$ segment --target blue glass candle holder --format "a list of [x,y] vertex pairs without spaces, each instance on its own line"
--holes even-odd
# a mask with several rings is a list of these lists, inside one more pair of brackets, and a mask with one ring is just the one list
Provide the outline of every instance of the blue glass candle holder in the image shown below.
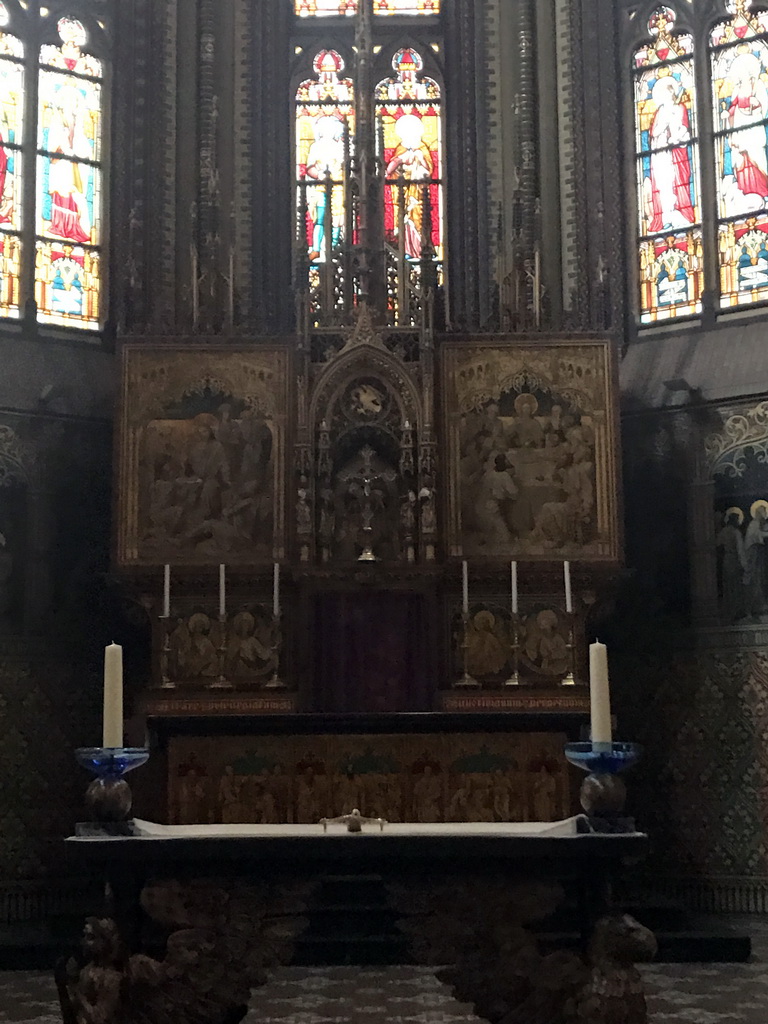
[[634,765],[643,753],[639,744],[624,742],[599,743],[587,742],[572,742],[565,745],[565,755],[568,762],[588,773],[581,786],[580,801],[588,820],[591,831],[608,832],[636,832],[634,820],[623,815],[626,799],[626,787],[619,774]]
[[130,835],[133,831],[129,818],[132,805],[132,796],[130,788],[124,777],[127,772],[144,764],[149,758],[148,748],[126,747],[90,747],[77,749],[75,753],[78,764],[90,771],[95,777],[86,791],[86,803],[92,816],[90,822],[78,826],[78,834]]

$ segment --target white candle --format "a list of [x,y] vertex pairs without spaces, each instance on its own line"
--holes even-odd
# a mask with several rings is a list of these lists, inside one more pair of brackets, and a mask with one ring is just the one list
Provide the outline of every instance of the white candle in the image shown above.
[[103,746],[113,748],[123,746],[123,680],[122,647],[113,643],[105,648],[104,668],[103,741]]
[[511,606],[513,615],[518,613],[518,575],[517,570],[518,568],[516,560],[510,563],[511,571]]
[[468,564],[466,560],[462,560],[462,611],[464,615],[468,615],[469,611],[469,597],[468,574]]
[[163,599],[163,609],[162,614],[164,618],[168,618],[170,615],[170,565],[165,563],[164,570]]
[[224,620],[226,613],[226,572],[224,564],[219,564],[219,617]]
[[566,560],[563,564],[564,578],[566,611],[569,615],[573,612],[572,599],[571,581],[570,562]]
[[273,571],[273,616],[277,618],[280,614],[280,567],[278,562],[275,561]]
[[592,744],[610,744],[612,740],[611,712],[607,654],[607,647],[599,641],[591,644],[589,649],[590,671],[591,736]]

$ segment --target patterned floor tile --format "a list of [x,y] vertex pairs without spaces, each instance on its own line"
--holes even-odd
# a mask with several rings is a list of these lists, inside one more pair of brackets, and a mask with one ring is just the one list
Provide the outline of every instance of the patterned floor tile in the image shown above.
[[[481,1024],[469,1007],[456,1001],[428,969],[406,966],[378,968],[286,968],[276,973],[270,984],[254,992],[246,1024],[399,1024]],[[643,968],[648,993],[651,1024],[766,1024],[768,1020],[768,921],[749,917],[737,923],[753,935],[755,954],[750,964],[653,964]],[[28,971],[0,973],[0,1024],[60,1024],[55,986],[47,973]]]

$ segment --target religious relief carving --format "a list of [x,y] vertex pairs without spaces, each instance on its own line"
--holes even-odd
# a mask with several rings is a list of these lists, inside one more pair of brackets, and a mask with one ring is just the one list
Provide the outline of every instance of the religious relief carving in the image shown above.
[[161,643],[161,672],[163,685],[182,688],[233,688],[244,689],[265,686],[278,667],[281,638],[272,611],[260,605],[248,605],[223,618],[210,615],[199,607],[187,615],[176,615],[161,623],[164,633]]
[[123,399],[120,448],[122,520],[119,531],[119,556],[122,564],[267,564],[282,553],[284,532],[283,451],[284,418],[287,405],[287,355],[281,349],[262,347],[241,351],[135,345],[124,350]]
[[449,493],[449,550],[454,554],[491,558],[618,560],[619,534],[616,494],[617,455],[609,343],[601,341],[540,343],[535,348],[499,340],[471,345],[455,343],[443,347],[443,369]]

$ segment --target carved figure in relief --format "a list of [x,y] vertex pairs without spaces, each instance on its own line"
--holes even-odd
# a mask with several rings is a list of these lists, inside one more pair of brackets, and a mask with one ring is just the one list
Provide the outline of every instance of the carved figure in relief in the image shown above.
[[228,677],[233,680],[257,680],[274,671],[276,656],[272,625],[261,616],[257,617],[249,611],[241,611],[234,616],[227,646],[226,663]]
[[218,796],[222,823],[237,823],[244,820],[240,799],[242,784],[234,774],[233,765],[226,765],[219,783]]
[[499,675],[509,659],[509,641],[505,624],[499,617],[488,610],[484,609],[472,616],[466,638],[467,649],[466,653],[467,669],[472,676],[479,678]]
[[484,543],[493,548],[503,547],[511,544],[512,536],[508,524],[513,504],[519,493],[517,485],[513,478],[513,469],[508,463],[505,455],[498,453],[487,467],[481,478],[479,492],[476,503],[475,514],[476,521],[483,535]]
[[522,642],[525,658],[529,665],[541,675],[555,677],[564,675],[568,671],[569,655],[566,637],[563,634],[557,614],[553,609],[543,609],[534,616],[528,616],[522,626]]
[[413,789],[413,797],[414,815],[417,822],[424,823],[440,821],[442,800],[442,786],[440,778],[435,774],[431,765],[427,763],[423,768],[422,774],[415,783]]
[[533,815],[535,821],[551,821],[557,817],[557,782],[546,766],[542,765],[534,775],[532,789]]
[[212,622],[206,614],[199,612],[189,617],[188,624],[190,643],[185,662],[181,666],[181,677],[191,679],[201,678],[205,679],[212,678],[219,675],[220,669],[218,652],[211,638]]

